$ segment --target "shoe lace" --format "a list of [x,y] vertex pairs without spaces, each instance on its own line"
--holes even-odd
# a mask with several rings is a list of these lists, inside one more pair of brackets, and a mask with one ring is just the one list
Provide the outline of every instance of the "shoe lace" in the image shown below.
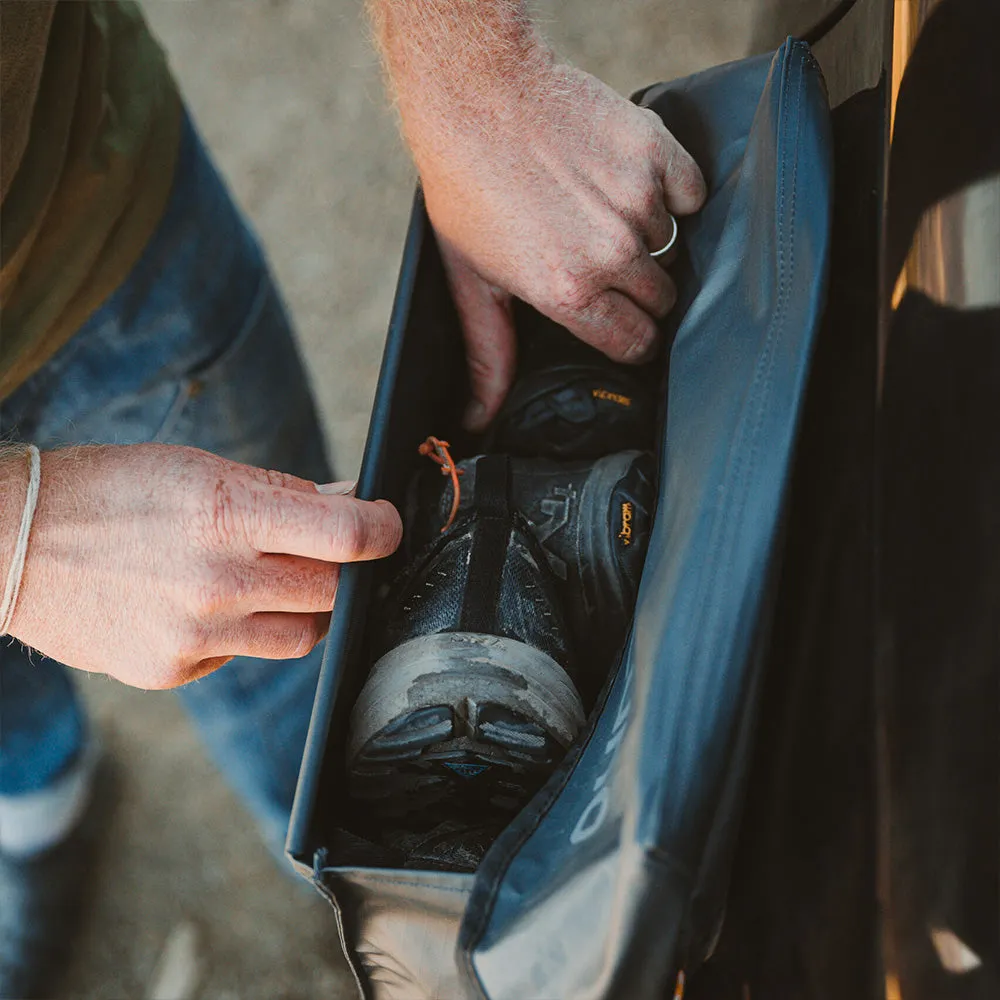
[[429,458],[440,466],[442,475],[450,476],[453,489],[452,503],[449,518],[441,529],[442,534],[452,525],[458,511],[460,502],[460,489],[459,476],[464,474],[463,470],[458,469],[449,452],[450,443],[431,435],[417,448],[420,454]]

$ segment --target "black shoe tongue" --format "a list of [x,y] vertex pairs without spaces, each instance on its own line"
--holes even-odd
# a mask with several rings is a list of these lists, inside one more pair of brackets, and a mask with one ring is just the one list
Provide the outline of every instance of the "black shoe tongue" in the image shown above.
[[452,631],[502,636],[520,641],[546,654],[568,671],[575,656],[546,552],[534,536],[527,518],[511,500],[511,459],[501,455],[484,455],[458,463],[461,501],[454,520],[449,526],[454,486],[433,468],[419,475],[408,499],[406,524],[409,552],[407,566],[390,584],[382,602],[379,650],[385,651],[415,636]]
[[490,455],[481,457],[477,464],[472,500],[478,514],[478,522],[473,538],[458,630],[503,635],[503,623],[499,620],[501,591],[514,522],[510,501],[510,460],[505,456]]

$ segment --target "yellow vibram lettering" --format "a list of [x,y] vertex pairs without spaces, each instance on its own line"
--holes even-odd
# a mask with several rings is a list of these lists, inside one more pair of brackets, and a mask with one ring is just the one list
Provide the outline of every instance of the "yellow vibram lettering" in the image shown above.
[[597,399],[611,401],[625,407],[630,407],[632,401],[630,397],[601,388],[594,388],[592,391],[592,396]]
[[631,544],[633,507],[631,502],[623,502],[621,508],[622,526],[618,536],[626,546]]

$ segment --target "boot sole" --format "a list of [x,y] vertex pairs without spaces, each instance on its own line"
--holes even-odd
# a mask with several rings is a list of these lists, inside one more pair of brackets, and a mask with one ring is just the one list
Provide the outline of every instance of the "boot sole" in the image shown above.
[[473,805],[507,810],[520,808],[546,780],[586,722],[581,699],[565,670],[547,654],[515,640],[481,633],[451,632],[416,637],[389,651],[376,663],[353,709],[348,754],[351,794],[381,816],[410,815],[446,802],[466,810]]

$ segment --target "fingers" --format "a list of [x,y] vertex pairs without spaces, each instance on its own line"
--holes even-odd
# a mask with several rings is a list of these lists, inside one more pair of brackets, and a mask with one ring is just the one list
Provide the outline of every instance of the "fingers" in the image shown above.
[[498,291],[468,266],[456,251],[443,244],[442,251],[453,296],[465,339],[472,399],[462,421],[468,430],[476,432],[484,430],[496,415],[514,378],[516,362],[516,340],[509,296]]
[[674,247],[655,258],[659,267],[667,267],[676,257],[677,222],[673,215],[686,215],[698,210],[704,204],[706,189],[704,179],[694,160],[665,127],[657,114],[650,109],[642,109],[647,112],[654,138],[650,149],[651,185],[632,206],[626,216],[645,243],[651,254],[674,242]]
[[269,612],[258,612],[234,622],[231,627],[220,631],[214,639],[213,648],[205,649],[203,663],[236,656],[247,656],[276,660],[297,658],[305,655],[326,635],[330,620],[330,613],[300,614]]
[[652,258],[645,250],[639,249],[631,265],[620,271],[614,287],[626,295],[654,319],[662,318],[667,314],[676,302],[676,286],[657,259]]
[[144,678],[143,683],[135,685],[152,690],[170,689],[203,678],[221,667],[236,656],[245,656],[273,660],[293,659],[306,655],[324,638],[329,628],[330,613],[298,613],[258,612],[231,622],[227,627],[216,630],[209,640],[202,642],[196,656],[184,664]]
[[402,536],[401,520],[393,505],[384,500],[362,501],[349,496],[319,494],[314,490],[310,493],[259,489],[251,493],[246,529],[247,541],[257,552],[283,554],[337,563],[377,559],[390,554],[397,548]]
[[301,613],[316,612],[330,612],[333,608],[340,576],[340,564],[286,555],[263,554],[238,567],[231,568],[228,578],[214,581],[219,590],[217,603],[229,611],[245,614],[264,611]]
[[[633,187],[627,208],[621,213],[620,220],[631,232],[621,231],[614,239],[612,255],[601,263],[609,289],[592,295],[583,308],[571,300],[569,310],[562,310],[562,321],[579,336],[615,360],[637,362],[645,360],[652,354],[656,340],[656,320],[666,316],[678,298],[675,284],[665,270],[677,257],[676,247],[653,259],[651,253],[677,241],[676,221],[671,215],[694,212],[703,204],[706,194],[704,179],[693,159],[667,130],[657,114],[649,110],[653,137],[646,149],[650,173],[645,184]],[[621,294],[631,301],[645,317],[622,300]]]
[[191,664],[182,674],[169,678],[167,683],[151,689],[168,689],[192,682],[207,676],[223,666],[232,659],[234,655],[224,655],[204,659]]
[[[692,157],[668,130],[657,114],[650,109],[646,109],[655,119],[654,127],[658,138],[654,160],[658,178],[663,187],[665,205],[674,215],[689,215],[699,210],[705,201],[707,190],[703,175]],[[665,239],[651,249],[655,249],[667,243]]]
[[639,364],[649,359],[655,351],[657,340],[657,326],[651,316],[628,296],[615,289],[607,289],[599,294],[586,306],[578,310],[571,320],[565,321],[568,328],[581,339],[595,347],[614,360],[626,363]]
[[676,242],[668,251],[653,258],[657,266],[662,269],[667,269],[676,261],[678,254],[678,247]]

